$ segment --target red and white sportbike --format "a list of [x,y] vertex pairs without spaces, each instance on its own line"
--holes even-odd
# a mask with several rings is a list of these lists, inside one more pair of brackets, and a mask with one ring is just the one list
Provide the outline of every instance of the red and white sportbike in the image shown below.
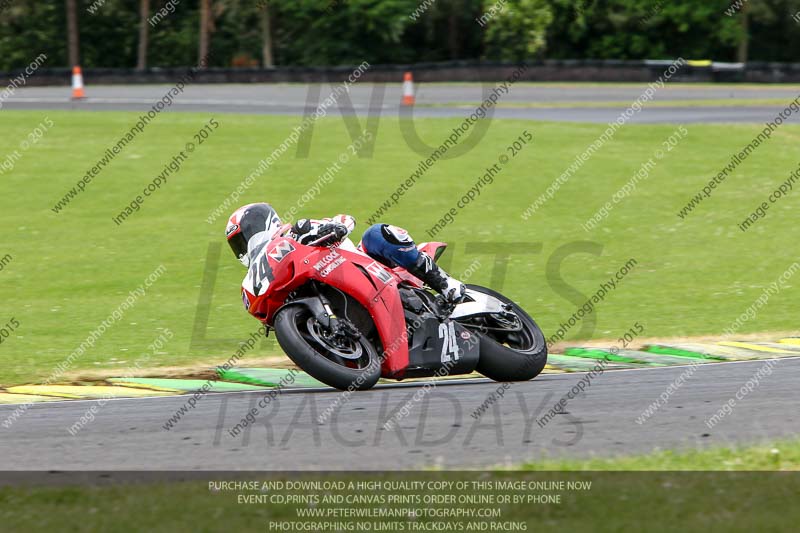
[[[293,362],[316,379],[338,389],[364,390],[373,387],[380,377],[398,380],[407,378],[466,374],[476,371],[496,381],[524,381],[536,377],[546,365],[547,349],[543,334],[532,318],[513,301],[490,289],[468,284],[464,302],[454,306],[425,289],[422,282],[402,268],[389,269],[357,249],[348,238],[333,246],[326,246],[341,237],[329,234],[311,245],[303,245],[286,236],[280,236],[252,248],[250,268],[244,283],[243,300],[248,311],[275,332],[280,345]],[[419,244],[420,250],[437,259],[447,246],[443,242]],[[288,224],[278,234],[287,235]]]

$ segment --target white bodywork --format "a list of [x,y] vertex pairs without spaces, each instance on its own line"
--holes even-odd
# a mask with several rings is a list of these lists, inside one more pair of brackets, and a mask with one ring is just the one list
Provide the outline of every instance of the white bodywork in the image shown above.
[[503,311],[503,302],[493,296],[472,290],[467,287],[466,296],[472,300],[457,305],[450,317],[454,319],[477,315],[490,314],[499,313]]

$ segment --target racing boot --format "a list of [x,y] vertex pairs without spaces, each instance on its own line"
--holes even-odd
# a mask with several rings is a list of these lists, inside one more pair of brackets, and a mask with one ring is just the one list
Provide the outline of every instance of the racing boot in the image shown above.
[[466,289],[464,284],[449,275],[434,262],[433,258],[426,254],[421,252],[415,264],[407,268],[410,273],[444,296],[447,301],[453,304],[457,304],[463,299]]

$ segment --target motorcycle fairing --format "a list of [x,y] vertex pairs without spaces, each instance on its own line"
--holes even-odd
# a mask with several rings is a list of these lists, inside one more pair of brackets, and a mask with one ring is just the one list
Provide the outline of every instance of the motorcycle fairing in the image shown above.
[[[440,322],[434,315],[427,313],[421,316],[408,312],[406,316],[406,322],[415,326],[412,330],[409,354],[409,367],[403,377],[429,377],[437,374],[446,375],[468,374],[476,369],[479,359],[479,339],[460,324],[451,320]],[[442,368],[447,371],[441,373]]]
[[[249,312],[266,324],[272,325],[275,315],[292,292],[312,279],[323,282],[350,295],[366,309],[372,318],[383,346],[382,376],[397,379],[402,376],[409,363],[407,335],[400,296],[397,287],[398,278],[364,253],[339,248],[313,247],[302,245],[291,239],[278,238],[268,244],[265,249],[258,257],[258,264],[267,263],[262,267],[257,265],[248,273],[249,287],[261,291],[251,293]],[[293,250],[278,255],[277,248],[288,249],[287,242],[291,243]],[[274,259],[280,256],[280,261]]]

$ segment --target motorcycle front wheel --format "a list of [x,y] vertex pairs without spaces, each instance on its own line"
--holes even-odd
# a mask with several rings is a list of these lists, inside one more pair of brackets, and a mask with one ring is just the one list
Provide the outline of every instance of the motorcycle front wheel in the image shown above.
[[300,305],[289,305],[277,313],[273,326],[280,346],[294,363],[314,378],[332,387],[342,390],[366,390],[372,388],[381,376],[381,363],[379,355],[370,341],[363,335],[358,338],[334,336],[316,319],[307,307]]

